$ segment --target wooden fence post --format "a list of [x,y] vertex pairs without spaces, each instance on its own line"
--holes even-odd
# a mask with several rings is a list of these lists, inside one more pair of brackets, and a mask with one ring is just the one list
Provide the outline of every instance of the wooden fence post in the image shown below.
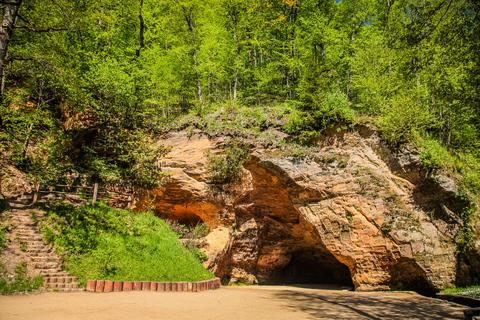
[[33,199],[33,203],[31,204],[35,204],[36,203],[38,198],[39,188],[40,183],[38,182],[36,182],[35,185],[35,190]]
[[132,204],[132,198],[133,200],[132,196],[128,196],[128,200],[127,209],[130,209]]
[[98,183],[96,183],[95,182],[93,191],[92,206],[96,205],[95,204],[97,199],[98,187]]

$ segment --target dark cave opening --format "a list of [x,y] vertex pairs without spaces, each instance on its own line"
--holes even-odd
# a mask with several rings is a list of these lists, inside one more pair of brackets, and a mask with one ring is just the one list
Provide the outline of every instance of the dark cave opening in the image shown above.
[[349,268],[340,262],[329,252],[325,250],[300,250],[292,253],[290,261],[287,266],[282,269],[274,278],[272,283],[279,284],[320,284],[339,285],[343,286],[354,287]]
[[192,228],[200,224],[204,223],[204,221],[197,215],[188,211],[183,211],[179,213],[176,213],[178,212],[173,213],[168,216],[167,220],[173,221],[179,224]]

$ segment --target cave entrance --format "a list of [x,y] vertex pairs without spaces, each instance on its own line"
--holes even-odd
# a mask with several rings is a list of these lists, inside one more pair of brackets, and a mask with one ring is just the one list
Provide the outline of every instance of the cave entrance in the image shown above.
[[194,227],[204,222],[198,215],[189,211],[182,211],[180,212],[174,212],[169,214],[168,219],[177,223],[184,225],[188,227]]
[[350,287],[354,287],[349,268],[337,260],[331,253],[326,250],[320,250],[317,248],[315,249],[294,251],[291,255],[291,259],[287,266],[280,271],[275,278],[274,282],[277,284],[325,284],[346,286]]

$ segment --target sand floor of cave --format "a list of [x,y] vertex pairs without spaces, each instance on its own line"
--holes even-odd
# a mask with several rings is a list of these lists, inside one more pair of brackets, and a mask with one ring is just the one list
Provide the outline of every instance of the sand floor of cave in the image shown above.
[[316,287],[305,288],[296,286],[255,286],[253,287],[229,287],[216,290],[197,293],[183,292],[134,292],[100,293],[76,292],[65,293],[57,292],[42,293],[17,296],[0,296],[0,319],[6,320],[13,319],[83,319],[219,319],[354,319],[463,319],[463,311],[465,307],[411,293],[397,292],[357,292],[320,289]]

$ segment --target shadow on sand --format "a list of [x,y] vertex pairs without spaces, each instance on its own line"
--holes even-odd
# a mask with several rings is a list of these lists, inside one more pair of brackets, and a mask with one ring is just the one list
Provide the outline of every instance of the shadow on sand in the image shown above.
[[[294,311],[300,311],[309,315],[311,319],[424,319],[464,319],[463,314],[464,307],[439,300],[405,292],[354,292],[337,286],[321,285],[294,285],[292,289],[279,291],[274,294],[275,299]],[[307,290],[295,290],[301,288]]]

